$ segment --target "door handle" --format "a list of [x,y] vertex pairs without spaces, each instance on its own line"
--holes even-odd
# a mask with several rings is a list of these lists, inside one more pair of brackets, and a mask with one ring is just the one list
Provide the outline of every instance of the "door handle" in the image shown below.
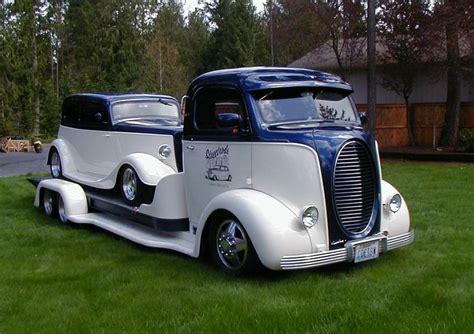
[[110,138],[111,135],[109,134],[105,134],[104,137],[109,138]]
[[185,147],[189,150],[194,150],[194,146],[192,145],[188,145]]

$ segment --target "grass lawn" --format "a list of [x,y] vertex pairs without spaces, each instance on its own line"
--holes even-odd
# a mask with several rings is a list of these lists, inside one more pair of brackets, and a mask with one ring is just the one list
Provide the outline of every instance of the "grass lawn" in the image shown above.
[[0,179],[0,333],[21,332],[222,332],[321,332],[328,333],[351,332],[394,332],[474,333],[474,255],[473,251],[474,183],[474,165],[403,163],[383,164],[384,178],[396,186],[404,196],[411,210],[412,225],[416,230],[416,240],[413,245],[381,255],[381,259],[356,265],[346,264],[304,271],[270,273],[250,279],[234,279],[200,261],[173,252],[147,249],[97,229],[74,226],[65,228],[33,206],[34,188],[22,177]]

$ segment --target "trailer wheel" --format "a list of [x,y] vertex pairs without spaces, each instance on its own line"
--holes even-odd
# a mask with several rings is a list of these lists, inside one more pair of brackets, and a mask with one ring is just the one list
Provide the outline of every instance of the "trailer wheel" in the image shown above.
[[250,239],[243,226],[236,217],[229,214],[215,219],[209,231],[210,234],[208,239],[209,243],[209,248],[214,263],[226,272],[236,276],[246,275],[255,272],[260,266],[260,262]]
[[122,197],[126,204],[134,206],[139,206],[142,202],[142,197],[145,190],[145,186],[138,176],[134,169],[130,166],[126,165],[122,170],[120,177],[120,189]]
[[50,171],[53,178],[61,178],[63,177],[62,170],[62,166],[60,156],[57,150],[53,147],[51,150],[50,165]]
[[48,189],[44,189],[42,197],[43,201],[43,209],[46,215],[50,217],[51,217],[55,216],[56,212],[56,194],[52,191]]
[[65,209],[64,202],[61,195],[58,195],[58,217],[59,221],[63,224],[68,224],[69,222],[66,215]]

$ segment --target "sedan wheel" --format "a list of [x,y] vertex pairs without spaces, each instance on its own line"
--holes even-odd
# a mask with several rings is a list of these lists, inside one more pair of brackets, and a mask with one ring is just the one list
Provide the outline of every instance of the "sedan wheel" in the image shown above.
[[58,152],[56,151],[58,150],[53,150],[51,154],[50,167],[51,174],[53,178],[58,178],[62,177],[62,169],[60,157]]
[[145,186],[138,176],[134,169],[130,166],[125,166],[121,174],[120,188],[123,199],[126,203],[126,204],[136,206],[142,204],[142,198],[144,198],[146,190]]

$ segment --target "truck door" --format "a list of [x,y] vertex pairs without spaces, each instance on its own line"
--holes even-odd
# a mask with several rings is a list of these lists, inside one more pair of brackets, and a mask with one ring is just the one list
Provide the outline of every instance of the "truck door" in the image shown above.
[[249,188],[251,183],[251,144],[246,135],[249,131],[248,118],[241,93],[235,88],[218,86],[220,87],[205,87],[200,89],[192,96],[187,109],[188,114],[185,121],[185,131],[183,139],[183,147],[184,169],[186,181],[186,193],[189,218],[192,223],[197,224],[204,209],[211,200],[221,193],[238,188]]

